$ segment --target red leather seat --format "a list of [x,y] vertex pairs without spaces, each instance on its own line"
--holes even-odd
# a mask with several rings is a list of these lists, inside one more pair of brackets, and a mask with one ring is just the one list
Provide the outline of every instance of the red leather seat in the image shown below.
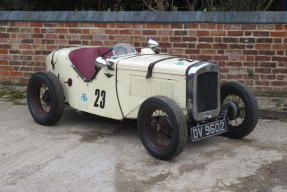
[[[86,81],[91,81],[99,69],[95,66],[95,62],[96,58],[100,56],[108,50],[111,48],[101,47],[95,47],[93,48],[82,48],[74,50],[69,53],[69,58],[71,62],[72,62],[79,73],[85,78],[86,78]],[[112,51],[104,56],[105,58],[110,56],[112,55]]]

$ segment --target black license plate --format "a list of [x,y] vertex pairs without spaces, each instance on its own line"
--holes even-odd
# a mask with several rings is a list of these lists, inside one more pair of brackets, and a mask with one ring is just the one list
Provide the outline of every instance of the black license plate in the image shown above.
[[199,125],[195,127],[191,127],[190,130],[192,141],[196,141],[201,139],[216,135],[221,134],[227,131],[226,123],[225,119],[221,119],[213,122],[200,125]]

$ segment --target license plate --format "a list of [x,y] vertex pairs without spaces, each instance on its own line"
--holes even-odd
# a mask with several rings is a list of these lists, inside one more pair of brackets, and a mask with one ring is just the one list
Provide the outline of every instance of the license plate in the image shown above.
[[221,134],[227,131],[226,123],[225,119],[221,119],[223,120],[218,120],[213,122],[200,125],[195,127],[191,127],[190,129],[192,141],[196,141],[201,139],[216,135]]

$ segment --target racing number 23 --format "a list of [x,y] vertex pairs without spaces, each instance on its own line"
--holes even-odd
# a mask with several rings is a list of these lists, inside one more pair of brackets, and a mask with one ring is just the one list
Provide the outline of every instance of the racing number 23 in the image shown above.
[[96,107],[104,108],[105,106],[105,102],[106,94],[105,90],[101,90],[97,89],[95,91],[96,99],[94,105]]

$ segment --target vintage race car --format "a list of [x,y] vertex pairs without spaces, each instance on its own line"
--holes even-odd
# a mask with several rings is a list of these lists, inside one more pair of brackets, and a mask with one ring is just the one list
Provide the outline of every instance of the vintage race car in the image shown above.
[[178,155],[183,149],[189,137],[194,141],[215,135],[224,135],[228,137],[238,139],[246,136],[256,127],[258,109],[256,100],[250,91],[240,83],[234,82],[228,82],[220,85],[220,77],[219,68],[216,64],[206,61],[201,61],[158,53],[156,48],[159,44],[155,41],[149,39],[148,48],[144,48],[137,52],[135,48],[128,44],[117,44],[111,48],[101,47],[81,47],[65,48],[57,50],[48,55],[46,60],[47,72],[38,72],[32,75],[28,84],[27,93],[27,99],[30,112],[36,122],[43,125],[52,125],[58,122],[62,116],[66,104],[78,110],[89,113],[118,120],[131,119],[137,119],[138,132],[144,146],[151,155],[162,160],[168,160]]

